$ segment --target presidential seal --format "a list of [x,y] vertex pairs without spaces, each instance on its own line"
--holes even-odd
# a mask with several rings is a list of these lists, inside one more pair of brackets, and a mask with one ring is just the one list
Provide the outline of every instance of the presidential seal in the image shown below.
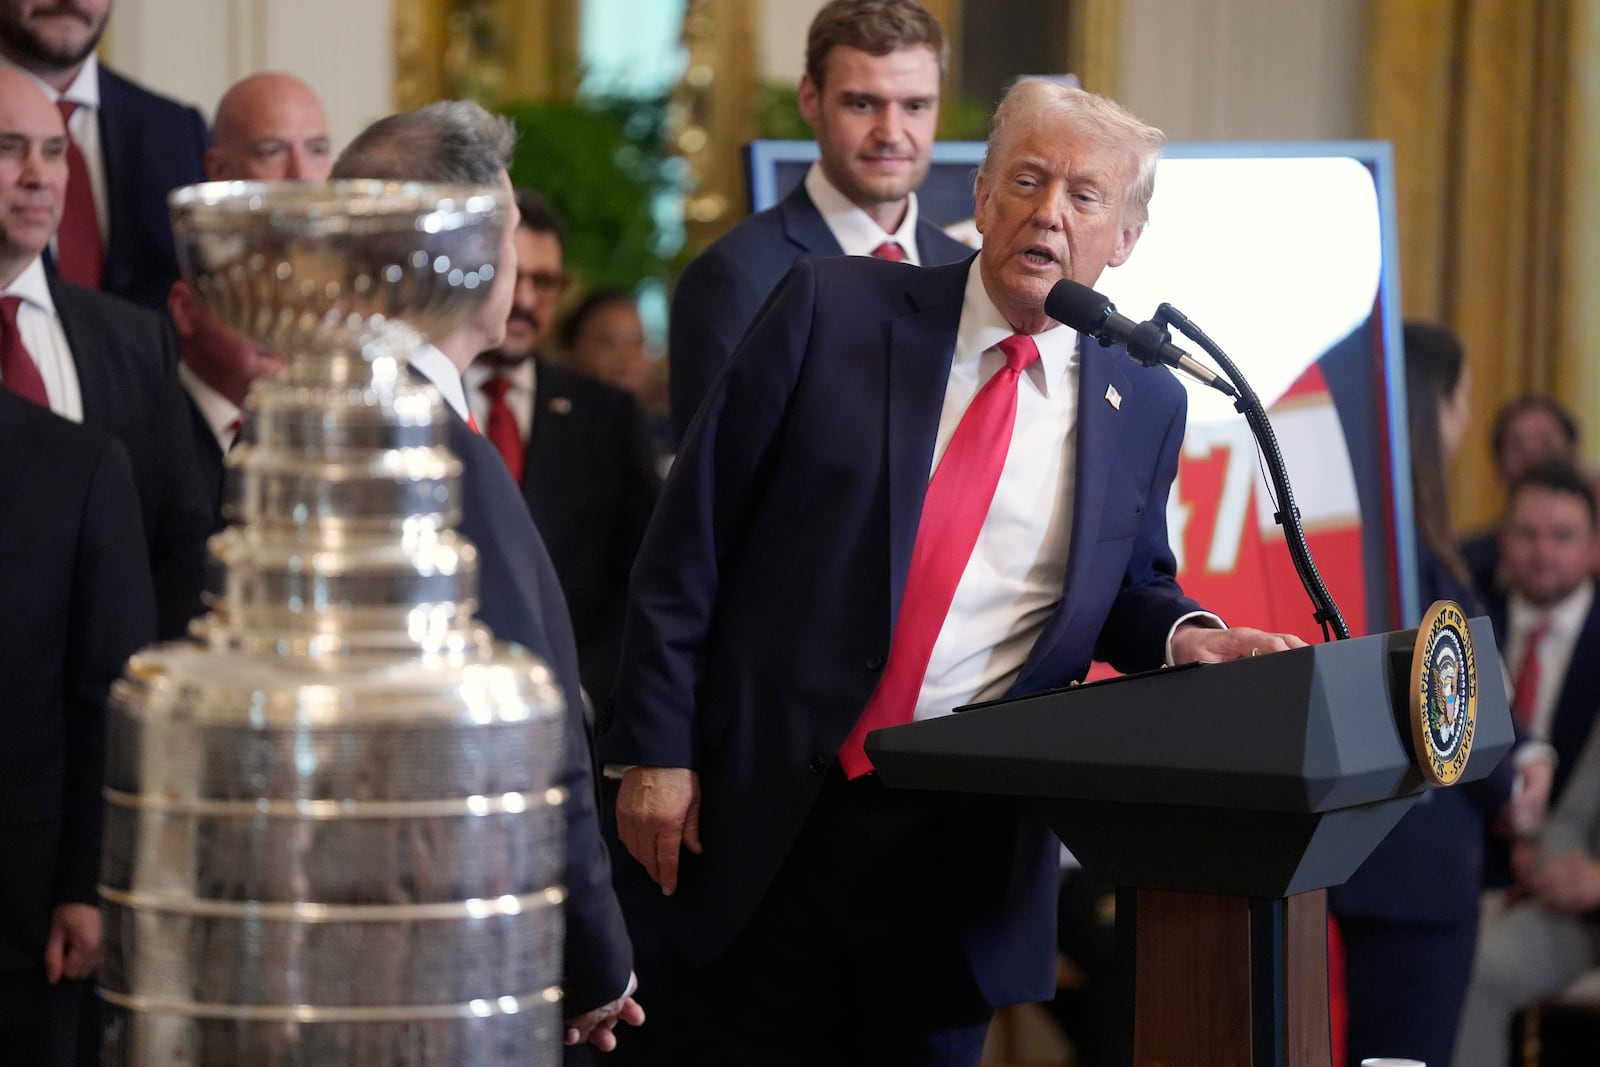
[[1475,656],[1466,618],[1460,606],[1452,601],[1436,601],[1426,612],[1418,632],[1413,657],[1410,708],[1414,756],[1426,780],[1436,785],[1450,786],[1459,778],[1470,756],[1476,723],[1478,691]]

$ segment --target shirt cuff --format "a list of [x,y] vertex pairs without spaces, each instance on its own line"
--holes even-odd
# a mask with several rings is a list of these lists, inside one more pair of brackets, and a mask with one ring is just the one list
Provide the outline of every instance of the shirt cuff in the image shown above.
[[602,769],[603,778],[609,779],[620,780],[628,770],[632,769],[635,765],[613,764],[605,764]]
[[1527,740],[1516,746],[1513,752],[1513,766],[1520,767],[1536,762],[1548,762],[1554,767],[1558,762],[1558,751],[1548,742],[1540,740]]
[[1227,625],[1221,618],[1212,613],[1204,611],[1195,611],[1186,614],[1177,619],[1169,630],[1165,644],[1164,661],[1168,667],[1175,665],[1172,646],[1172,640],[1179,627],[1188,622],[1192,622],[1212,628],[1219,629],[1226,629]]

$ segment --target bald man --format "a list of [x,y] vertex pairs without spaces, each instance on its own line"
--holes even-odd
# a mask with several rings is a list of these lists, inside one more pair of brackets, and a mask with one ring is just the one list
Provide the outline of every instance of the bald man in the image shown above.
[[319,99],[309,84],[291,74],[265,71],[240,80],[225,93],[217,106],[211,147],[203,159],[209,180],[303,180],[317,182],[326,181],[332,161],[326,116]]
[[[155,312],[63,279],[45,270],[43,254],[62,217],[68,189],[67,134],[58,109],[27,74],[0,66],[0,296],[7,297],[7,320],[0,320],[0,384],[71,421],[97,426],[122,442],[131,458],[160,611],[160,637],[180,637],[201,607],[205,540],[212,527],[184,418],[184,397],[176,376],[177,354],[169,327]],[[15,321],[16,337],[11,339],[9,321]]]

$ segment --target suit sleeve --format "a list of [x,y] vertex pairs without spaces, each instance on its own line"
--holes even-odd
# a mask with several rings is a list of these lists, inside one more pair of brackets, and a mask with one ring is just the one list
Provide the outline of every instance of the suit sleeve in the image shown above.
[[726,250],[714,246],[690,263],[680,278],[670,308],[668,358],[670,411],[675,439],[681,448],[695,415],[768,294],[756,285],[751,271]]
[[1177,619],[1201,607],[1185,596],[1176,579],[1176,561],[1170,545],[1165,509],[1177,471],[1186,423],[1187,395],[1180,386],[1163,437],[1158,459],[1144,492],[1142,515],[1120,588],[1097,640],[1095,655],[1124,673],[1152,669],[1164,662],[1167,638]]
[[121,443],[108,438],[89,481],[74,557],[66,655],[65,718],[66,753],[62,843],[56,874],[56,901],[94,904],[99,864],[102,817],[101,792],[108,692],[130,655],[155,639],[155,603],[138,516],[138,503],[129,462]]
[[696,694],[704,647],[713,626],[724,566],[736,551],[748,515],[772,459],[803,364],[819,301],[813,261],[800,261],[774,291],[710,393],[674,463],[641,548],[630,591],[614,722],[602,743],[604,763],[693,768],[696,760]]
[[203,478],[200,458],[195,452],[186,395],[176,375],[177,353],[171,326],[163,319],[159,324],[160,364],[164,371],[155,405],[157,417],[151,431],[159,435],[163,476],[155,528],[151,540],[151,565],[157,597],[159,638],[166,640],[184,637],[190,621],[202,612],[201,596],[205,586],[207,539],[213,530],[215,514]]

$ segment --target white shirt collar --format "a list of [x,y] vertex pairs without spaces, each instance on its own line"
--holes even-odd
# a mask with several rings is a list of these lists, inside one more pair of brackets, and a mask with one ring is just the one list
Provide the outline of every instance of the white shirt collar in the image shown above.
[[892,233],[886,232],[865,212],[835,187],[823,172],[819,162],[813,162],[804,180],[804,188],[845,255],[869,255],[885,241],[894,241],[901,245],[908,262],[920,265],[916,236],[918,213],[918,200],[914,192],[909,195],[906,213],[899,227]]
[[17,295],[27,303],[37,307],[49,313],[53,318],[56,314],[42,258],[37,255],[9,286],[4,287],[4,295]]
[[471,412],[467,403],[460,373],[455,366],[441,351],[431,344],[424,343],[411,354],[409,363],[437,388],[446,404],[464,421],[471,421]]
[[92,51],[84,62],[77,75],[64,91],[59,92],[51,84],[5,57],[0,55],[0,66],[22,72],[37,84],[50,101],[55,102],[64,99],[93,110],[100,108],[100,100],[97,57]]
[[[979,259],[974,257],[969,268],[954,356],[956,360],[977,358],[1016,332],[992,301],[982,280]],[[1061,384],[1064,375],[1075,365],[1078,348],[1078,337],[1076,332],[1064,326],[1056,325],[1032,337],[1040,353],[1040,361],[1029,368],[1025,375],[1047,398]]]
[[1540,610],[1529,603],[1519,594],[1512,592],[1509,598],[1508,622],[1512,630],[1520,635],[1526,633],[1538,619],[1547,618],[1550,623],[1550,632],[1556,636],[1576,635],[1588,615],[1593,602],[1595,589],[1593,580],[1583,583],[1564,599],[1548,609]]
[[234,422],[242,417],[242,412],[236,405],[203,380],[184,361],[178,364],[178,375],[183,386],[198,408],[224,453],[231,447],[235,434]]

